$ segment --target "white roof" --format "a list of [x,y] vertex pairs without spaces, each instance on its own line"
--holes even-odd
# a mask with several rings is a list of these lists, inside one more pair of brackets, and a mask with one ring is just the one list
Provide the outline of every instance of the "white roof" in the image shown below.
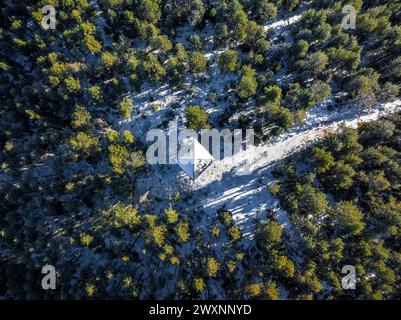
[[186,139],[181,142],[179,150],[178,155],[177,163],[180,167],[190,178],[195,179],[215,160],[213,156],[202,146],[196,138],[191,137]]

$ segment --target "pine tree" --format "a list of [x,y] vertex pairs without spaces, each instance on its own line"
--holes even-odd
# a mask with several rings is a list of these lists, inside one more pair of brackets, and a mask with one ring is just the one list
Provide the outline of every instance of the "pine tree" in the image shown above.
[[232,72],[236,71],[237,64],[238,60],[238,52],[237,52],[233,50],[228,50],[219,55],[218,59],[218,63],[220,67],[223,72]]
[[218,262],[215,258],[211,257],[207,259],[207,270],[208,276],[213,278],[217,276],[217,272],[219,271],[220,267]]
[[203,129],[207,129],[211,126],[208,123],[208,113],[198,106],[196,106],[190,105],[187,109],[186,114],[187,122],[186,126],[190,129],[197,130]]

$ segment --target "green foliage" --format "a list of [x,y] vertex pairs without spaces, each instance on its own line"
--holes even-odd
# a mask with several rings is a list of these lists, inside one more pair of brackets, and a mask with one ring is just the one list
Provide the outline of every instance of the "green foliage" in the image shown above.
[[233,72],[236,70],[238,59],[238,52],[237,52],[233,50],[228,50],[219,55],[218,59],[218,63],[220,67],[223,72]]
[[291,84],[289,89],[286,94],[284,99],[284,103],[285,107],[291,110],[300,110],[298,109],[304,110],[311,106],[311,104],[310,97],[306,91],[302,89],[299,83],[294,83],[292,84]]
[[370,107],[376,100],[376,92],[380,89],[380,85],[378,84],[378,80],[380,76],[379,74],[370,70],[365,70],[352,78],[348,85],[348,89],[350,93],[352,98],[357,99],[361,101],[361,105],[365,107]]
[[92,24],[88,22],[87,22],[80,24],[80,31],[83,35],[83,44],[86,49],[89,53],[96,54],[100,52],[102,47],[102,44],[96,39],[94,35],[96,31],[96,27]]
[[115,143],[119,142],[120,138],[120,133],[114,130],[109,130],[107,133],[106,137],[108,142],[111,143]]
[[98,137],[95,137],[91,135],[84,132],[80,131],[70,140],[70,145],[73,151],[77,153],[78,155],[82,155],[83,157],[87,157],[94,154],[96,152],[100,150],[100,146]]
[[128,60],[128,65],[130,69],[130,71],[135,72],[139,64],[139,60],[134,56],[130,56]]
[[4,71],[8,71],[10,67],[8,64],[2,61],[0,61],[0,69]]
[[360,234],[363,230],[365,226],[363,222],[363,215],[361,211],[355,205],[350,202],[340,202],[334,210],[333,213],[333,217],[335,220],[338,230],[344,234],[352,236]]
[[119,201],[117,204],[102,212],[102,216],[104,216],[106,220],[106,224],[113,226],[117,228],[124,228],[122,227],[134,228],[138,226],[140,222],[140,217],[138,216],[137,209],[131,205],[125,205]]
[[287,278],[292,278],[295,274],[295,267],[293,263],[290,259],[285,256],[280,255],[274,259],[274,261],[272,265],[273,269],[281,276]]
[[159,32],[159,30],[155,25],[150,23],[142,22],[137,21],[137,25],[139,36],[143,39],[148,41],[152,41],[158,36]]
[[239,1],[235,0],[226,4],[222,1],[217,9],[217,16],[222,20],[226,22],[228,28],[232,34],[232,38],[237,41],[241,42],[245,39],[246,35],[246,28],[248,23],[248,19],[247,15],[244,11],[242,6]]
[[277,14],[277,8],[273,1],[267,0],[260,0],[262,1],[257,1],[257,13],[260,20],[264,23],[268,22],[271,19],[275,18]]
[[309,291],[314,293],[318,293],[322,291],[323,287],[321,283],[316,275],[316,265],[313,263],[309,263],[306,271],[300,276],[300,283],[307,287]]
[[88,246],[92,243],[94,239],[91,235],[87,234],[81,234],[80,239],[82,245],[87,246]]
[[308,52],[309,48],[310,47],[308,42],[302,39],[297,41],[293,49],[293,51],[295,54],[297,58],[304,58]]
[[305,71],[309,74],[307,75],[316,76],[320,74],[325,70],[329,60],[328,56],[323,52],[318,51],[310,54],[306,56],[305,63]]
[[158,1],[156,0],[139,0],[137,5],[135,6],[135,10],[137,15],[139,19],[146,21],[153,24],[156,24],[159,20],[161,16],[161,12]]
[[221,229],[217,226],[213,226],[210,231],[211,235],[214,237],[218,238],[220,235]]
[[300,213],[308,215],[319,215],[325,212],[328,207],[328,203],[324,194],[320,191],[309,185],[306,185],[301,192],[299,198],[299,203],[298,205]]
[[185,242],[189,240],[189,235],[190,237],[189,230],[189,222],[187,221],[182,221],[178,222],[174,229],[177,236],[179,242]]
[[292,11],[297,8],[300,3],[300,1],[298,0],[284,0],[282,3],[285,9],[289,11]]
[[184,46],[180,43],[177,43],[175,47],[175,53],[177,58],[180,63],[186,63],[188,60],[188,53],[186,51]]
[[247,288],[247,292],[250,296],[250,297],[254,298],[260,296],[260,295],[262,291],[262,284],[260,283],[256,283],[249,285]]
[[369,192],[383,192],[387,190],[391,187],[391,183],[386,179],[386,174],[382,171],[378,171],[380,172],[373,172],[369,173],[366,177],[366,182]]
[[189,40],[191,44],[192,49],[195,51],[203,51],[204,47],[204,45],[202,39],[199,35],[195,34],[189,37]]
[[[256,229],[237,224],[225,206],[204,216],[199,196],[206,197],[206,189],[190,192],[180,187],[180,198],[173,187],[167,194],[154,192],[167,185],[165,179],[155,177],[156,169],[145,164],[143,139],[150,124],[162,129],[179,114],[181,104],[202,106],[188,108],[188,126],[197,129],[209,127],[208,113],[211,108],[220,129],[238,126],[257,129],[256,142],[262,144],[268,138],[301,121],[309,108],[321,103],[339,114],[327,117],[329,121],[355,115],[346,112],[349,104],[369,107],[394,100],[399,96],[401,75],[401,22],[399,1],[328,1],[310,1],[293,14],[302,14],[301,20],[284,26],[285,34],[267,28],[278,13],[284,22],[300,4],[300,0],[216,0],[97,0],[94,4],[87,0],[47,0],[22,5],[15,1],[2,1],[0,80],[2,107],[0,112],[1,170],[0,196],[2,200],[0,220],[1,253],[6,262],[2,267],[0,296],[12,299],[71,299],[101,298],[120,299],[156,298],[201,299],[223,296],[229,299],[253,298],[277,300],[284,291],[287,299],[395,299],[400,297],[401,189],[401,119],[399,115],[361,125],[356,130],[343,126],[306,150],[272,165],[274,180],[271,184],[270,167],[257,172],[261,177],[244,176],[249,183],[240,190],[227,183],[234,193],[223,195],[238,198],[256,192],[266,196],[267,205],[255,218]],[[45,292],[37,286],[37,266],[58,262],[60,290]],[[357,290],[346,296],[341,287],[341,267],[346,264],[355,265],[358,277]],[[341,24],[343,4],[354,5],[358,13],[356,30],[344,30]],[[41,30],[42,8],[47,3],[57,9],[56,30]],[[253,205],[250,197],[246,206],[226,203],[239,218],[245,208]],[[114,118],[117,108],[124,118],[132,120],[133,134],[124,129],[126,122]],[[271,207],[271,196],[279,197],[281,212]],[[222,72],[239,73],[221,76],[216,71],[216,62]],[[10,277],[22,268],[25,277]],[[310,127],[300,125],[295,134]],[[180,213],[167,206],[171,202]],[[158,207],[168,208],[161,215]],[[249,190],[256,182],[258,190]]]
[[171,50],[172,48],[173,47],[171,42],[166,35],[159,35],[152,40],[152,45],[154,48],[163,52],[167,52]]
[[222,211],[224,212],[220,213],[220,217],[222,221],[222,222],[226,227],[230,226],[233,222],[233,217],[232,213],[227,211]]
[[284,108],[278,107],[277,109],[275,108],[270,109],[272,110],[268,110],[269,118],[279,126],[279,127],[284,128],[290,128],[294,121],[294,118],[290,111]]
[[71,76],[67,77],[69,78],[64,79],[64,82],[68,91],[71,93],[75,93],[79,92],[81,87],[79,79],[76,79]]
[[244,46],[253,50],[254,51],[259,53],[263,53],[267,52],[268,48],[270,47],[270,43],[265,39],[265,32],[263,26],[258,25],[257,23],[253,21],[249,21],[246,26],[244,44]]
[[383,12],[386,10],[385,6],[377,6],[379,7],[372,8],[368,10],[364,13],[358,17],[360,27],[358,30],[358,36],[363,39],[365,39],[369,36],[375,36],[391,31],[391,24],[388,16]]
[[91,127],[92,126],[90,113],[87,111],[85,107],[76,104],[75,109],[73,114],[71,123],[74,128],[81,129],[86,129]]
[[174,210],[170,204],[169,208],[164,211],[165,214],[167,219],[167,222],[171,224],[177,222],[178,218],[178,212]]
[[351,165],[347,164],[343,161],[338,161],[333,166],[329,172],[327,177],[325,178],[330,185],[332,189],[339,191],[342,190],[346,190],[350,188],[353,184],[353,178],[356,174],[355,171]]
[[281,88],[275,85],[267,87],[266,86],[263,90],[263,92],[262,99],[270,104],[279,104],[282,96],[282,92]]
[[331,48],[328,50],[328,54],[330,62],[330,64],[332,64],[334,68],[338,69],[340,67],[344,67],[348,69],[349,70],[355,70],[359,65],[361,60],[360,49],[356,52],[350,51],[342,47],[338,48]]
[[203,279],[199,277],[195,277],[197,278],[194,278],[193,282],[194,290],[199,293],[204,291],[205,289],[205,283]]
[[91,284],[88,284],[85,289],[86,294],[88,297],[92,297],[96,291],[96,289],[95,285]]
[[277,287],[276,282],[272,281],[268,283],[264,289],[264,294],[268,300],[280,300],[280,292],[278,288]]
[[101,101],[102,99],[102,92],[100,87],[98,86],[93,86],[89,88],[88,87],[88,92],[93,100],[97,101]]
[[236,241],[240,239],[241,237],[241,232],[239,227],[237,226],[231,226],[227,231],[227,233],[232,241]]
[[220,267],[219,263],[218,262],[215,258],[211,257],[210,256],[207,260],[207,273],[209,277],[213,278],[217,276],[217,272],[219,271]]
[[124,142],[128,144],[133,144],[135,142],[135,138],[130,131],[126,130],[123,133],[124,138]]
[[314,147],[312,151],[312,156],[310,160],[315,166],[316,168],[317,173],[321,174],[326,172],[335,165],[335,160],[331,153],[318,147]]
[[110,52],[104,52],[101,56],[100,61],[102,66],[106,69],[110,69],[115,65],[118,60],[118,56],[114,53]]
[[142,150],[137,150],[132,152],[131,152],[127,160],[126,159],[127,167],[128,165],[131,169],[135,169],[143,167],[147,163],[146,160],[146,159]]
[[247,99],[248,98],[255,94],[257,87],[257,82],[255,78],[255,72],[251,67],[247,66],[243,66],[241,70],[242,76],[240,81],[238,85],[238,96],[243,99]]
[[[334,271],[343,260],[358,261],[356,268],[361,277],[360,286],[365,287],[357,296],[382,299],[393,294],[392,284],[395,280],[393,265],[389,261],[391,253],[397,250],[391,242],[400,238],[400,222],[399,215],[401,204],[394,196],[399,191],[399,184],[391,182],[392,172],[398,172],[398,166],[394,161],[399,155],[399,145],[394,149],[394,135],[400,123],[398,114],[391,119],[375,121],[361,125],[357,130],[342,126],[339,132],[331,134],[322,142],[302,154],[298,159],[298,169],[291,163],[283,168],[279,195],[281,203],[289,209],[292,226],[296,236],[300,239],[299,248],[302,252],[301,256],[308,256],[307,264],[302,258],[302,268],[297,278],[303,298],[313,298],[322,292],[322,276],[328,279],[333,288],[332,294],[337,297],[342,290],[339,276]],[[312,184],[321,186],[331,199],[332,206],[329,208],[326,200],[318,201],[316,189]],[[374,284],[368,275],[376,274]],[[302,211],[309,214],[305,216],[297,214]],[[390,241],[386,243],[380,240],[384,237]],[[311,165],[305,167],[303,161],[307,161]],[[317,176],[312,174],[312,170],[318,172]],[[319,202],[324,204],[319,209]]]
[[217,45],[221,47],[225,45],[228,40],[229,36],[228,26],[224,23],[220,23],[216,25],[215,35],[214,36],[216,40],[215,40]]
[[118,108],[121,114],[124,118],[129,119],[131,116],[131,107],[133,103],[133,100],[130,98],[125,98],[118,104]]
[[202,52],[192,52],[189,56],[189,61],[190,71],[195,74],[201,73],[206,71],[208,64],[208,62],[205,56]]
[[146,55],[145,60],[141,63],[139,67],[142,78],[146,79],[152,83],[157,83],[155,82],[161,81],[166,74],[166,70],[160,62],[155,54],[150,53]]
[[331,89],[330,85],[326,83],[319,80],[318,80],[312,84],[307,90],[308,98],[308,107],[315,105],[315,104],[323,101],[331,95]]
[[166,233],[167,233],[167,229],[165,225],[154,225],[156,226],[151,226],[151,228],[149,230],[148,236],[151,241],[159,247],[163,247],[165,243]]
[[186,114],[187,122],[186,124],[187,128],[195,130],[206,129],[207,129],[211,126],[208,123],[208,116],[207,112],[198,106],[196,106],[190,105],[187,109]]
[[108,148],[109,156],[109,160],[115,173],[120,174],[124,173],[125,169],[124,171],[123,165],[128,157],[129,153],[127,149],[123,146],[119,145],[109,145]]
[[274,221],[269,221],[271,222],[264,223],[260,226],[257,232],[256,237],[257,242],[264,250],[268,251],[273,247],[280,243],[281,242],[282,234],[282,228],[280,224]]
[[395,124],[390,121],[383,120],[385,121],[366,123],[361,125],[360,130],[360,137],[359,139],[363,144],[368,145],[383,144],[388,142],[394,134],[396,129]]
[[22,24],[23,23],[19,20],[13,20],[11,24],[11,30],[15,31],[21,28]]

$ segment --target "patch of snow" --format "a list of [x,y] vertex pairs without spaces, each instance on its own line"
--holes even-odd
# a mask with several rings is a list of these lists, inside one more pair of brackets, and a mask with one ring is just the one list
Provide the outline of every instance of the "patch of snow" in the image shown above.
[[[365,110],[355,107],[339,110],[335,112],[327,110],[324,105],[309,110],[306,116],[306,122],[273,139],[264,145],[253,147],[249,150],[240,152],[229,159],[216,161],[197,179],[193,182],[186,178],[178,170],[165,165],[155,167],[152,175],[140,180],[138,186],[143,193],[149,190],[154,194],[159,194],[162,198],[167,199],[178,191],[190,193],[192,200],[185,206],[204,211],[205,218],[214,216],[217,210],[222,207],[232,212],[235,219],[243,229],[245,235],[253,233],[252,217],[257,217],[268,209],[278,207],[277,199],[269,193],[267,187],[272,181],[271,172],[276,163],[303,149],[322,138],[330,131],[335,131],[343,123],[350,127],[357,127],[358,123],[371,121],[401,111],[401,99],[393,102],[380,105],[375,108]],[[278,210],[276,218],[290,234],[291,224],[286,211]],[[157,210],[166,207],[166,203],[160,202],[153,207]],[[250,152],[253,152],[254,162],[247,161]]]

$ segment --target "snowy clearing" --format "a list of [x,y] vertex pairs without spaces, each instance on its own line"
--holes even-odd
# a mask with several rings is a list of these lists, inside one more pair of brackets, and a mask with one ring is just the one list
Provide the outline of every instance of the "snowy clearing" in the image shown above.
[[[401,99],[390,103],[383,104],[371,109],[362,110],[356,107],[334,111],[327,110],[324,104],[308,111],[304,123],[293,128],[263,145],[254,147],[247,151],[243,151],[230,158],[215,162],[197,179],[193,182],[175,165],[168,165],[154,166],[152,174],[141,179],[138,184],[140,195],[150,191],[152,197],[170,200],[172,196],[178,192],[190,195],[188,202],[183,209],[190,207],[194,210],[203,210],[205,214],[204,219],[215,215],[217,209],[223,207],[233,213],[235,219],[242,227],[246,234],[252,233],[252,218],[264,213],[269,208],[278,209],[277,216],[278,221],[285,227],[290,223],[286,213],[278,208],[277,200],[267,191],[267,186],[273,182],[270,173],[276,163],[301,150],[320,139],[330,131],[335,131],[343,123],[350,127],[356,127],[359,123],[371,121],[393,114],[401,110]],[[149,203],[149,207],[156,212],[167,205],[161,201]],[[253,161],[249,161],[248,157],[251,152]]]

